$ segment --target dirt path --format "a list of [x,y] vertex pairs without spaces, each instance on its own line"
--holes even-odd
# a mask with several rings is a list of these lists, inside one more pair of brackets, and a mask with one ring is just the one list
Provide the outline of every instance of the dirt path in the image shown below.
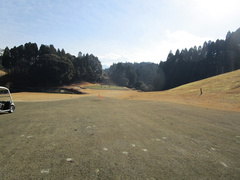
[[[16,102],[17,110],[12,114],[0,114],[0,179],[8,180],[17,179],[143,179],[240,179],[240,152],[240,112],[227,112],[176,104],[176,103],[147,101],[121,99],[106,97],[102,91],[103,100],[99,100],[96,94],[66,100],[39,102]],[[111,96],[117,96],[113,90]]]

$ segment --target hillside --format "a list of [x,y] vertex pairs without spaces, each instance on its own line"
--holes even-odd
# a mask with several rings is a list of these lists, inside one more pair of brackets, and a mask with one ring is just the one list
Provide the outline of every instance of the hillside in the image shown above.
[[[191,83],[169,90],[158,92],[137,93],[137,94],[131,97],[131,99],[140,99],[160,101],[167,101],[185,104],[216,109],[234,111],[240,111],[240,69],[235,71],[216,76]],[[202,95],[200,95],[200,88],[202,88]]]
[[233,32],[228,32],[225,40],[220,40],[204,42],[202,46],[195,46],[189,49],[178,50],[174,54],[171,50],[165,61],[161,61],[159,65],[152,63],[123,63],[113,64],[109,69],[108,73],[111,80],[116,84],[120,86],[124,86],[137,89],[144,91],[151,91],[166,90],[174,88],[188,83],[197,81],[214,76],[225,73],[240,69],[240,27],[237,31]]

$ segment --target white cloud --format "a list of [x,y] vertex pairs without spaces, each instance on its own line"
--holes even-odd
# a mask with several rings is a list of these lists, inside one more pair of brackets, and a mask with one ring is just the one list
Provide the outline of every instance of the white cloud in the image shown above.
[[209,37],[201,37],[182,30],[172,31],[166,30],[161,34],[161,39],[157,38],[156,37],[154,41],[153,39],[155,38],[152,38],[151,42],[145,44],[148,44],[144,47],[137,49],[133,51],[132,56],[136,58],[139,57],[139,60],[152,62],[157,63],[161,61],[165,61],[167,58],[168,53],[172,50],[174,54],[177,49],[181,50],[187,48],[187,49],[191,48],[195,46],[202,46],[205,41],[213,40],[214,42],[214,39]]
[[195,46],[201,46],[204,42],[209,40],[213,40],[213,38],[207,37],[201,37],[190,33],[182,30],[172,32],[168,30],[165,33],[166,40],[162,42],[162,45],[166,46],[172,50],[183,49],[187,48],[188,49]]
[[105,67],[110,67],[113,63],[124,62],[129,62],[130,58],[129,56],[123,54],[115,53],[109,53],[102,55],[98,55],[99,60],[100,60],[104,68]]
[[159,63],[160,61],[161,60],[165,60],[166,58],[166,57],[163,59],[160,59],[161,49],[160,50],[158,46],[153,47],[145,48],[138,48],[130,49],[127,51],[123,52],[123,49],[122,52],[118,51],[102,55],[98,55],[98,57],[104,67],[108,67],[112,65],[113,63],[124,62],[132,62],[130,63],[139,62],[148,62]]
[[177,49],[181,50],[187,48],[187,49],[191,48],[195,46],[202,46],[205,41],[212,40],[214,41],[214,39],[209,37],[200,37],[183,30],[173,31],[166,30],[162,35],[162,40],[158,39],[155,40],[151,39],[148,43],[146,40],[145,44],[140,47],[132,48],[131,48],[127,50],[120,50],[108,49],[113,52],[111,53],[107,53],[103,55],[98,56],[104,67],[105,66],[110,66],[114,63],[121,62],[151,62],[158,63],[161,61],[165,61],[171,49],[174,54]]

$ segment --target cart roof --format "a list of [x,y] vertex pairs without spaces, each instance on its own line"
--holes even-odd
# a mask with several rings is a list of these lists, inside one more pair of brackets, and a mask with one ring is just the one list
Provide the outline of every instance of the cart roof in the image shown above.
[[0,85],[0,90],[10,90],[8,88],[1,86]]

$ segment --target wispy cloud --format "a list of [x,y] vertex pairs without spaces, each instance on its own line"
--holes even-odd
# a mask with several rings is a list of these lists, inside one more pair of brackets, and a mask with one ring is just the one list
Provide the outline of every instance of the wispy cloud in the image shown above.
[[106,66],[110,66],[114,61],[114,63],[121,62],[151,62],[158,63],[161,61],[165,61],[170,50],[171,50],[174,54],[177,49],[181,50],[186,48],[188,49],[195,46],[202,46],[204,42],[210,40],[215,40],[209,37],[200,37],[198,36],[182,30],[176,31],[165,30],[167,31],[163,32],[162,40],[156,39],[155,41],[151,39],[152,40],[148,42],[147,41],[145,45],[133,48],[127,49],[129,50],[124,49],[120,50],[112,49],[109,46],[109,51],[111,51],[111,53],[107,53],[98,57],[101,60],[102,64]]
[[166,30],[165,33],[166,40],[162,42],[166,46],[167,46],[172,50],[181,49],[179,50],[186,48],[188,49],[195,46],[201,46],[204,42],[210,40],[214,40],[210,37],[201,37],[190,33],[186,31],[181,30],[175,31]]

